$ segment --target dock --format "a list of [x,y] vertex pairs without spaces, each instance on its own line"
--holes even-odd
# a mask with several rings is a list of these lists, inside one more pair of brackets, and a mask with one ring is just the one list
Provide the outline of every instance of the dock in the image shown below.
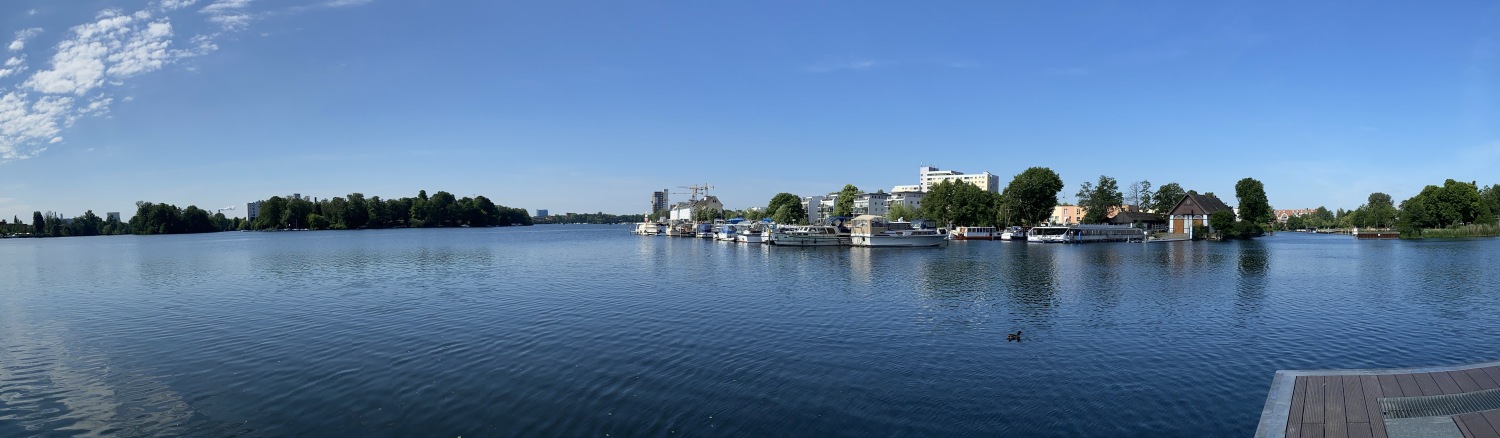
[[1387,438],[1430,437],[1500,437],[1500,361],[1461,366],[1393,369],[1311,370],[1282,370],[1275,374],[1255,436],[1269,438],[1298,437],[1364,437]]

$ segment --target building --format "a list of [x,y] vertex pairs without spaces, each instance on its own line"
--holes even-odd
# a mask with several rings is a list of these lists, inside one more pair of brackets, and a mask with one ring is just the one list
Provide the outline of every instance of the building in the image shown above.
[[668,190],[664,189],[661,191],[652,192],[652,207],[651,214],[668,210],[669,206],[669,194]]
[[254,221],[260,214],[260,208],[264,200],[251,202],[246,204],[247,221]]
[[1069,205],[1058,205],[1054,207],[1052,214],[1048,220],[1048,224],[1059,225],[1075,225],[1080,223],[1085,211],[1081,206]]
[[1214,196],[1189,192],[1168,212],[1169,232],[1176,234],[1187,234],[1191,236],[1192,228],[1198,226],[1209,226],[1209,218],[1212,214],[1222,211],[1233,211],[1233,209]]
[[891,191],[892,193],[909,192],[922,192],[922,185],[898,185],[893,187]]
[[1273,214],[1277,222],[1281,223],[1285,223],[1292,217],[1296,217],[1308,215],[1315,213],[1316,209],[1308,209],[1273,210]]
[[[904,191],[890,194],[887,200],[887,213],[889,208],[897,205],[901,205],[913,211],[921,209],[921,201],[925,196],[925,192],[917,191]],[[915,218],[906,218],[910,220]]]
[[547,218],[550,212],[546,209],[537,209],[536,212],[536,217],[541,218]]
[[919,191],[929,192],[933,186],[944,181],[952,180],[972,184],[987,191],[997,193],[999,192],[999,177],[986,171],[980,174],[969,174],[948,170],[942,170],[932,166],[920,166],[919,171]]
[[106,212],[106,222],[120,222],[121,220],[120,212]]
[[696,212],[703,211],[723,210],[723,204],[718,200],[716,196],[709,195],[699,200],[691,202],[681,202],[671,207],[668,216],[669,220],[676,221],[691,221],[695,220],[694,215]]
[[1105,224],[1116,225],[1128,225],[1143,229],[1154,230],[1163,229],[1167,228],[1167,220],[1164,215],[1132,211],[1118,211],[1117,213],[1106,219]]
[[812,196],[802,197],[802,206],[807,214],[806,220],[808,224],[819,224],[824,216],[820,209],[823,200],[823,196],[814,195]]
[[853,203],[853,215],[865,214],[885,216],[889,209],[888,201],[891,194],[880,192],[875,193],[865,193],[858,196]]

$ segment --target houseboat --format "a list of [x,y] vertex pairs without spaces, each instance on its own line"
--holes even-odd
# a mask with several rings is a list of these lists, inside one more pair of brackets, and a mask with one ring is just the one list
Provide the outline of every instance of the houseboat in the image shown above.
[[1075,225],[1071,226],[1044,226],[1031,228],[1027,234],[1027,241],[1038,243],[1078,243],[1101,242],[1135,242],[1144,241],[1146,234],[1144,230],[1127,226],[1113,225]]
[[1019,226],[1012,226],[1005,229],[1005,231],[1001,233],[1000,238],[1001,240],[1022,241],[1027,241],[1027,229]]
[[783,226],[772,231],[772,237],[767,243],[778,246],[839,246],[848,245],[848,233],[840,233],[837,227],[824,225],[811,225],[809,226]]
[[851,242],[852,246],[873,247],[934,247],[946,244],[947,234],[931,225],[930,221],[920,220],[913,222],[890,221],[883,217],[872,215],[860,215],[851,220]]
[[954,240],[996,240],[999,236],[995,227],[956,227],[950,234],[950,238]]

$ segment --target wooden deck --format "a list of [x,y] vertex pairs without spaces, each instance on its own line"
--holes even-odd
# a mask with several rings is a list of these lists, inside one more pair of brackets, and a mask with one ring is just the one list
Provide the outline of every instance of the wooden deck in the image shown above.
[[[1500,361],[1466,366],[1413,369],[1365,370],[1278,371],[1268,397],[1256,437],[1323,437],[1332,438],[1353,437],[1402,438],[1389,436],[1380,404],[1381,398],[1459,394],[1500,388]],[[1500,409],[1452,415],[1451,419],[1465,437],[1500,438]]]

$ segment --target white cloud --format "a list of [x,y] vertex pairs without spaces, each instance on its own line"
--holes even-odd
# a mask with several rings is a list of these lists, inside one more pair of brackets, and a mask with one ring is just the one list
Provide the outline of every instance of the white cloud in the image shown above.
[[8,46],[9,51],[19,51],[24,49],[25,45],[25,41],[41,33],[44,30],[41,28],[28,28],[15,33],[15,38]]
[[41,152],[44,148],[29,150],[22,148],[26,145],[43,141],[52,142],[61,141],[59,135],[62,129],[71,125],[76,118],[70,114],[72,99],[68,97],[47,96],[32,101],[26,93],[9,92],[0,97],[0,162],[27,158]]
[[247,28],[251,20],[251,15],[245,10],[252,0],[218,0],[201,9],[200,12],[209,16],[209,21],[220,25],[226,30],[235,31]]
[[158,3],[159,8],[169,11],[179,9],[190,6],[198,1],[196,0],[163,0]]

